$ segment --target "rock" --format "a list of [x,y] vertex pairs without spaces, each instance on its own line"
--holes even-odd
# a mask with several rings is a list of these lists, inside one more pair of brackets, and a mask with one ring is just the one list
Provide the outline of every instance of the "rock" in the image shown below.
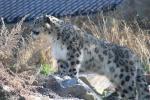
[[[28,91],[25,90],[24,93],[25,94],[17,92],[15,89],[11,88],[8,86],[4,85],[0,85],[0,100],[52,100],[50,99],[55,98],[57,100],[58,99],[65,100],[63,98],[59,97],[55,94],[54,94],[50,91],[48,91],[46,92],[50,94],[48,96],[41,93],[36,90],[38,89],[36,89],[34,94],[31,90],[29,94]],[[53,97],[52,96],[53,94]]]
[[57,76],[50,75],[48,80],[45,85],[45,88],[49,88],[60,96],[65,97],[73,97],[86,100],[100,100],[102,99],[98,96],[94,96],[96,95],[93,90],[89,88],[88,85],[85,84],[79,80],[78,81],[75,79],[67,78],[63,79]]
[[[88,74],[89,73],[85,74],[81,74],[80,76],[80,79],[85,83],[91,88],[92,88],[93,92],[97,93],[96,94],[96,95],[100,95],[104,97],[103,100],[118,100],[118,96],[116,96],[115,88],[114,87],[112,83],[111,85],[111,82],[104,76],[99,75],[94,73]],[[108,93],[104,95],[104,91],[107,90],[109,90],[106,92]],[[89,96],[88,98],[90,98]]]
[[82,96],[85,100],[95,100],[96,98],[92,95],[94,94],[88,93],[87,94]]
[[0,85],[0,100],[25,100],[25,98],[24,97],[20,95],[15,92],[12,91],[10,87],[4,85]]
[[110,88],[108,87],[112,87],[113,89],[113,84],[111,84],[111,82],[104,76],[98,74],[92,73],[91,74],[85,73],[87,74],[80,75],[80,79],[84,82],[89,86],[93,88],[94,90],[95,88],[95,93],[96,91],[98,95],[99,93],[102,94],[104,90]]
[[51,99],[47,96],[41,96],[37,95],[39,96],[33,95],[28,95],[30,96],[25,96],[25,100],[49,100]]

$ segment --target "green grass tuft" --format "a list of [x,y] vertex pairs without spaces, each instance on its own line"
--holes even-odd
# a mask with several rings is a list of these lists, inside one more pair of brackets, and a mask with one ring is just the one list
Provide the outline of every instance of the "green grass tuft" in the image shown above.
[[40,73],[46,76],[55,72],[54,66],[53,68],[52,65],[48,64],[43,64],[41,65],[41,69]]

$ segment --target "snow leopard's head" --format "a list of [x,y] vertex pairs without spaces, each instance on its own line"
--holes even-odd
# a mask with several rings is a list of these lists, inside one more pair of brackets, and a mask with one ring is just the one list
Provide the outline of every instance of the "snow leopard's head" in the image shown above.
[[41,16],[36,18],[33,23],[32,28],[32,33],[31,33],[33,37],[34,38],[35,38],[41,35],[47,35],[48,36],[56,34],[56,32],[59,32],[61,30],[60,27],[63,26],[64,23],[63,20],[61,20],[55,17],[48,15],[44,15],[46,16]]

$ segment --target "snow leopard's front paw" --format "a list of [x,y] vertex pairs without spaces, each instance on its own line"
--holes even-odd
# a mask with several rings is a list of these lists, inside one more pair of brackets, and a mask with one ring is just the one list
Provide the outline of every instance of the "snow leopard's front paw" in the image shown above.
[[77,72],[78,71],[74,68],[70,68],[72,69],[69,69],[69,71],[68,75],[72,78],[77,78],[78,77]]
[[69,72],[69,68],[68,63],[62,60],[58,60],[57,62],[58,68],[58,73],[60,77],[62,77],[67,76]]

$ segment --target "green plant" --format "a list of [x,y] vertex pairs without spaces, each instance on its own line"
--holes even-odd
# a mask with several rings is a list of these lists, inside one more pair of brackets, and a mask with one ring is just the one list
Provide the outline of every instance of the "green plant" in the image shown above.
[[53,65],[47,64],[42,64],[41,67],[40,73],[47,76],[48,75],[54,73],[55,71],[54,67],[51,66]]

